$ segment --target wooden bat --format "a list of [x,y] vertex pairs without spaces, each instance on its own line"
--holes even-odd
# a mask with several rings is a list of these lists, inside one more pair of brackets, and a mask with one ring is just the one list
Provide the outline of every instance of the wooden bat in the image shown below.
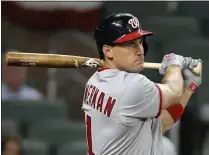
[[[52,54],[32,53],[11,52],[10,52],[8,52],[6,56],[7,65],[10,66],[29,67],[35,67],[54,68],[95,68],[102,67],[103,65],[103,61],[97,58],[85,57],[70,55]],[[159,69],[161,65],[161,63],[155,63],[145,62],[144,64],[144,68],[149,69]],[[197,74],[198,75],[200,74],[202,67],[200,62],[197,67],[193,69],[193,72]]]

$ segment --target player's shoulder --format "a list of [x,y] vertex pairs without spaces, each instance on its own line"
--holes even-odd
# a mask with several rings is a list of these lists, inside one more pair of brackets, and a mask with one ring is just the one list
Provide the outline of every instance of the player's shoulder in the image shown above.
[[106,69],[108,70],[99,71],[99,72],[97,71],[93,74],[89,80],[90,81],[111,81],[115,83],[115,86],[117,82],[117,84],[125,86],[125,87],[129,85],[133,85],[134,88],[138,86],[139,87],[143,87],[143,85],[148,83],[151,82],[145,75],[138,73],[130,73],[125,71],[121,71],[116,69]]
[[138,78],[139,74],[137,73],[129,73],[125,71],[120,71],[119,73],[121,77],[123,77],[124,80],[128,83],[132,82],[133,79],[136,78],[136,75]]
[[125,75],[131,79],[133,80],[129,81],[133,84],[139,85],[143,85],[148,83],[151,82],[151,83],[153,82],[144,75],[139,73],[127,73],[127,75]]
[[96,79],[94,78],[99,79],[119,79],[115,82],[118,82],[122,80],[128,81],[132,79],[137,73],[129,73],[125,71],[121,71],[117,69],[99,69],[101,70],[97,70],[90,78],[91,79]]
[[144,75],[139,73],[129,73],[128,72],[127,77],[129,77],[128,84],[126,88],[126,91],[139,92],[140,90],[142,94],[142,92],[147,92],[152,90],[155,86],[155,83],[149,79]]

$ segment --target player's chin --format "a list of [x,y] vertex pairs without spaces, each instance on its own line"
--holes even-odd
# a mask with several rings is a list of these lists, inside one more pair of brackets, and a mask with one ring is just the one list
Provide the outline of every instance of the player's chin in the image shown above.
[[143,62],[142,64],[135,65],[132,69],[132,72],[137,73],[141,72],[144,68],[143,66]]
[[138,61],[140,62],[136,62],[136,68],[138,72],[142,71],[144,68],[144,61]]
[[142,64],[138,69],[137,72],[139,72],[143,71],[144,68]]

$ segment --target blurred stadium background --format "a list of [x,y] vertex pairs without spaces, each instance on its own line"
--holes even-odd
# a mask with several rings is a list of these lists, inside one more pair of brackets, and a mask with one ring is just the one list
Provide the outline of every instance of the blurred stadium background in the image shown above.
[[[85,155],[87,148],[85,138],[85,125],[81,106],[84,88],[86,81],[96,69],[60,69],[30,68],[26,70],[11,69],[3,65],[4,53],[11,51],[16,51],[36,53],[53,53],[97,57],[96,50],[93,38],[93,30],[100,20],[106,16],[114,13],[123,12],[127,12],[132,13],[138,17],[141,23],[143,28],[156,33],[156,36],[149,39],[149,52],[145,60],[155,62],[160,62],[164,54],[173,52],[175,53],[202,59],[204,63],[203,72],[203,83],[196,94],[192,98],[181,120],[166,135],[174,144],[179,155],[209,155],[209,94],[207,89],[209,85],[209,42],[209,2],[174,2],[170,1],[164,2],[78,2],[39,2],[17,1],[15,2],[1,1],[2,17],[2,45],[1,49],[2,63],[2,105],[2,135],[8,137],[15,139],[15,136],[19,136],[21,140],[21,150],[24,155]],[[145,70],[144,73],[153,81],[159,82],[161,78],[156,71]],[[9,89],[13,87],[17,88],[13,92]],[[21,80],[15,80],[18,76]]]

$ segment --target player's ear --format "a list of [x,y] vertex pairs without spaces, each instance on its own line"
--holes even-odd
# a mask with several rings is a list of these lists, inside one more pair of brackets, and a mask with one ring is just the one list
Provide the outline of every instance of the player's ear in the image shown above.
[[103,47],[103,52],[106,57],[111,59],[112,57],[113,59],[113,51],[111,46],[105,45]]

